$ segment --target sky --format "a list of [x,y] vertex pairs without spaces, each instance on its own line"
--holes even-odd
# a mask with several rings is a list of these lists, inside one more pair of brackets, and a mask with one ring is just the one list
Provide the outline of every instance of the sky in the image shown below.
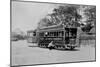
[[[59,7],[57,6],[61,6],[61,4],[55,4],[47,3],[32,2],[24,2],[16,1],[12,1],[12,6],[11,7],[12,11],[11,9],[12,13],[11,12],[12,17],[11,20],[12,18],[12,31],[16,31],[20,30],[26,33],[28,30],[32,30],[36,29],[39,21],[45,17],[47,16],[45,15],[52,13],[53,9]],[[83,12],[84,8],[83,10],[83,6],[84,5],[80,6],[80,11],[81,9],[80,13],[83,17],[82,21],[83,23],[86,19],[86,18],[83,13],[85,12]],[[63,5],[71,6],[69,4],[62,4]]]
[[27,2],[20,2],[12,1],[12,7],[11,5],[12,11],[12,31],[19,30],[19,29],[23,31],[24,32],[28,31],[29,30],[33,30],[37,28],[37,25],[39,21],[47,15],[47,14],[52,13],[52,10],[56,7],[58,6],[54,4],[42,3]]

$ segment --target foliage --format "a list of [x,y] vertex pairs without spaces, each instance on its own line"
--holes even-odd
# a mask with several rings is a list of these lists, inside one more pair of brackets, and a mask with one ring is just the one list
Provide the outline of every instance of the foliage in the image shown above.
[[86,24],[83,28],[82,26],[82,31],[85,32],[89,32],[94,26],[95,28],[96,22],[96,7],[94,6],[90,7],[89,7],[84,10],[84,13],[87,18],[86,23]]
[[18,30],[16,30],[12,32],[11,35],[11,40],[13,41],[22,40],[26,39],[26,37],[25,33],[20,30],[21,31]]
[[85,22],[91,22],[89,23],[94,22],[95,24],[96,20],[96,7],[95,6],[85,9],[85,12],[84,10],[86,17],[87,15],[87,21]]
[[44,18],[39,22],[39,26],[45,26],[58,25],[56,24],[60,23],[67,25],[70,25],[74,23],[78,24],[78,22],[81,18],[81,14],[80,16],[77,10],[79,8],[72,6],[59,6],[59,8],[56,8],[54,9],[52,14],[48,14],[47,16],[51,17],[49,18]]

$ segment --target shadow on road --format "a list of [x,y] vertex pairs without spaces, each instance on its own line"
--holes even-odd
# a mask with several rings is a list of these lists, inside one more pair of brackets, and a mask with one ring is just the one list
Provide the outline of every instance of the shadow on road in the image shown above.
[[[58,49],[52,48],[51,51],[53,50],[64,51],[79,51],[78,47],[77,49],[70,50],[72,49],[66,49],[68,48],[64,49]],[[41,49],[46,49],[50,50],[51,49],[42,47],[34,46],[30,46],[28,47],[36,48],[37,47]]]
[[54,50],[65,51],[79,51],[79,49],[75,49],[71,50],[72,49],[51,49]]

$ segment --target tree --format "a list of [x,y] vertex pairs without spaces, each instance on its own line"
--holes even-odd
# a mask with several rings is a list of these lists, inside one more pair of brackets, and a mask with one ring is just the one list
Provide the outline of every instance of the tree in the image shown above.
[[90,6],[92,7],[87,7],[84,11],[85,16],[87,17],[86,24],[83,28],[82,26],[82,31],[85,32],[90,32],[90,31],[94,26],[95,28],[96,22],[96,7],[94,6]]
[[49,26],[56,25],[60,23],[61,23],[68,26],[68,25],[73,26],[77,26],[81,25],[78,23],[81,18],[81,16],[78,12],[78,7],[72,6],[59,6],[59,7],[54,9],[53,12],[53,13],[46,15],[50,17],[50,19],[47,18],[43,18],[39,23],[39,27],[42,26],[42,27],[45,26]]
[[61,20],[64,24],[69,23],[73,23],[74,22],[78,23],[79,19],[81,19],[81,16],[78,12],[78,7],[72,6],[60,6],[58,9],[54,9],[54,13],[59,16]]
[[40,21],[38,24],[38,27],[42,27],[51,26],[53,24],[49,19],[45,17],[46,18],[44,18],[41,20]]
[[90,7],[86,9],[84,10],[86,11],[84,11],[87,18],[87,21],[85,22],[95,24],[96,20],[96,8],[97,7],[93,6],[91,7]]

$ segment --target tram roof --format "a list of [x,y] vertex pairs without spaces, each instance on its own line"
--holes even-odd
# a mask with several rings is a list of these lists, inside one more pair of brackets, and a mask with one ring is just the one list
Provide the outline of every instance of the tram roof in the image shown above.
[[[63,30],[65,28],[64,25],[60,24],[57,24],[59,25],[55,25],[46,27],[39,28],[39,31],[44,31],[57,30]],[[68,28],[77,28],[75,27],[66,27]]]
[[56,30],[54,29],[58,30],[63,29],[63,25],[59,24],[60,25],[56,25],[45,27],[39,28],[39,31],[44,31],[47,30],[45,31],[49,30],[47,31],[52,30]]
[[29,33],[38,31],[36,29],[34,30],[30,30],[26,31]]

